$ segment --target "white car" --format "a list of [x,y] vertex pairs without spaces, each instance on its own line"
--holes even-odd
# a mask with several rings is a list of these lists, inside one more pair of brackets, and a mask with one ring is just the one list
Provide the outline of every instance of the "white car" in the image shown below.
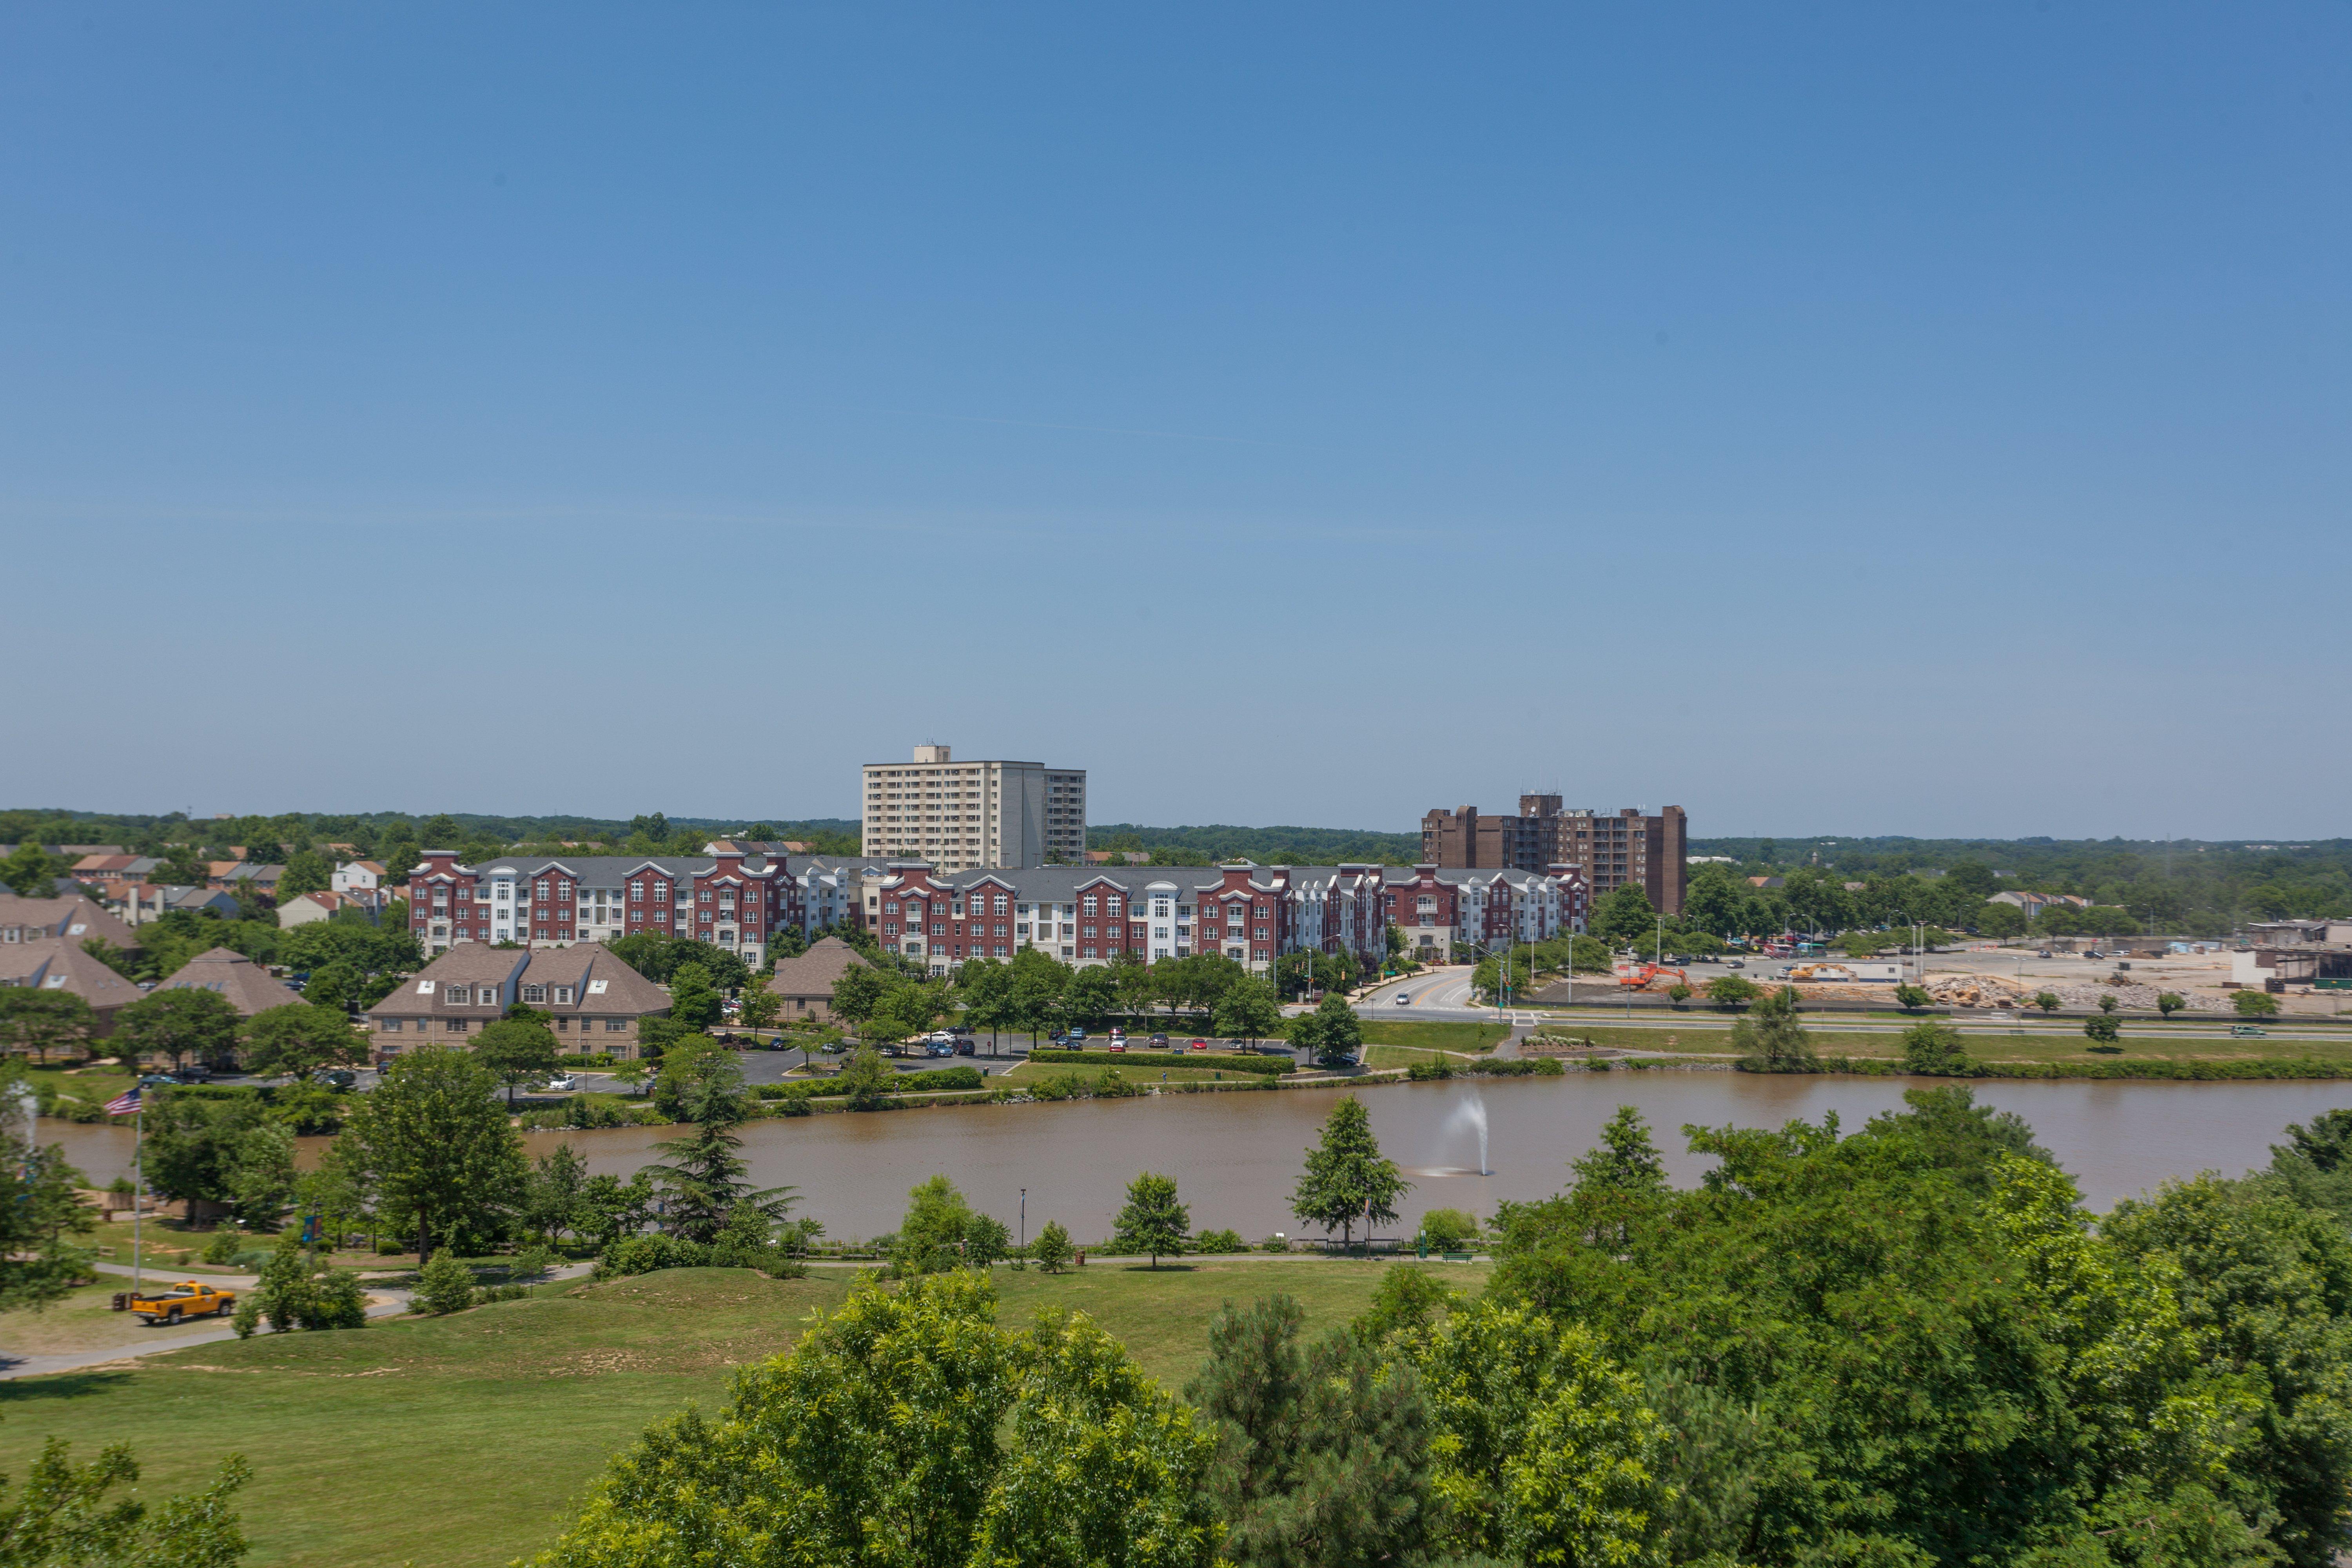
[[1412,998],[1411,994],[1399,994],[1394,999],[1394,1005],[1402,1006],[1410,1005]]
[[555,1076],[548,1081],[547,1088],[550,1091],[560,1092],[574,1092],[578,1087],[576,1077],[569,1074]]

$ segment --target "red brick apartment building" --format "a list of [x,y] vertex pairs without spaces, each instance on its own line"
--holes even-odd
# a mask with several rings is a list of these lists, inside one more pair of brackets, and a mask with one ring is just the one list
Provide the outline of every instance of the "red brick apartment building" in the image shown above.
[[1470,805],[1451,812],[1434,808],[1423,816],[1423,859],[1439,866],[1531,870],[1562,864],[1581,868],[1595,899],[1627,884],[1642,888],[1655,910],[1675,915],[1681,911],[1687,887],[1687,828],[1685,809],[1672,805],[1652,816],[1636,807],[1605,816],[1591,809],[1563,810],[1559,795],[1522,795],[1517,816],[1483,815]]

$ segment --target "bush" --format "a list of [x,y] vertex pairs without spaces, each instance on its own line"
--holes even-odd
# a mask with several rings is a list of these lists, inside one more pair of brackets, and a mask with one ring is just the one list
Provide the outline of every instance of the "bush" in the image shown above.
[[1215,1229],[1200,1232],[1193,1237],[1188,1250],[1202,1254],[1241,1253],[1249,1250],[1248,1245],[1238,1233],[1230,1229]]
[[261,1320],[261,1306],[257,1296],[249,1291],[240,1296],[232,1319],[232,1328],[239,1340],[249,1339],[256,1331]]
[[1407,1077],[1410,1081],[1430,1081],[1449,1079],[1455,1074],[1450,1062],[1442,1058],[1427,1061],[1419,1060],[1407,1064]]
[[2053,993],[2045,990],[2036,994],[2032,1000],[2034,1005],[2046,1013],[2052,1013],[2058,1009],[2061,1005],[2061,999]]
[[1459,1250],[1476,1240],[1479,1233],[1479,1226],[1475,1216],[1463,1209],[1439,1208],[1426,1212],[1422,1222],[1421,1234],[1429,1246],[1442,1251]]
[[316,1277],[297,1307],[297,1321],[303,1330],[331,1330],[361,1328],[366,1322],[366,1304],[358,1279],[352,1273],[330,1270]]
[[1286,1253],[1291,1249],[1289,1241],[1282,1236],[1274,1236],[1266,1238],[1260,1245],[1260,1250],[1270,1253]]
[[2104,1015],[2086,1019],[2084,1026],[2084,1033],[2093,1041],[2101,1044],[2113,1044],[2120,1038],[2120,1026],[2114,1018]]
[[1030,1247],[1031,1257],[1045,1273],[1059,1273],[1069,1264],[1075,1250],[1066,1229],[1056,1221],[1048,1221]]
[[473,1271],[453,1253],[446,1249],[433,1257],[419,1272],[418,1284],[412,1300],[415,1308],[431,1315],[446,1315],[472,1305],[475,1285]]
[[1080,1066],[1154,1067],[1178,1066],[1279,1076],[1297,1072],[1297,1063],[1287,1055],[1269,1056],[1133,1049],[1121,1053],[1088,1050],[1072,1051],[1045,1047],[1034,1053],[1031,1059],[1041,1064]]
[[225,1226],[215,1234],[201,1254],[203,1262],[217,1266],[233,1263],[244,1244],[244,1237],[236,1231]]
[[709,1248],[697,1243],[656,1234],[625,1237],[605,1247],[596,1266],[595,1276],[600,1279],[650,1272],[671,1268],[707,1267],[711,1261]]
[[2264,991],[2242,990],[2237,993],[2233,1005],[2241,1016],[2270,1016],[2278,1014],[2279,1006],[2276,999]]

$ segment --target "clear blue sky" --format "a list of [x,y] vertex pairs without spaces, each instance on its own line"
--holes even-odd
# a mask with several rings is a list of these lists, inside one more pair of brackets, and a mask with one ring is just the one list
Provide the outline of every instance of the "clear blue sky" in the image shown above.
[[1422,811],[1551,785],[1591,805],[1684,804],[1697,832],[2294,836],[2343,833],[2352,338],[2352,11],[2339,4],[2194,7],[2025,2],[1959,6],[1221,7],[15,6],[0,16],[0,510],[15,745],[0,750],[0,803],[163,810],[389,809],[802,816],[854,813],[856,765],[920,742],[1090,767],[1095,819],[1408,827]]

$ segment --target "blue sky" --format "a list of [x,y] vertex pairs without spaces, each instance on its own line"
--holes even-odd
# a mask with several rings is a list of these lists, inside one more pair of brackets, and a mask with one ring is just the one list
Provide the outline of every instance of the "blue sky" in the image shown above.
[[35,744],[0,749],[0,803],[160,810],[436,809],[794,817],[853,813],[857,763],[924,742],[1091,768],[1095,819],[1408,827],[1423,811],[1551,785],[1591,805],[1684,804],[1696,832],[2292,836],[2341,833],[2347,729],[2327,715],[2345,623],[2352,395],[2352,12],[2338,5],[2203,7],[2021,3],[1965,6],[1311,7],[17,6],[0,16],[0,526],[11,627],[0,692]]

